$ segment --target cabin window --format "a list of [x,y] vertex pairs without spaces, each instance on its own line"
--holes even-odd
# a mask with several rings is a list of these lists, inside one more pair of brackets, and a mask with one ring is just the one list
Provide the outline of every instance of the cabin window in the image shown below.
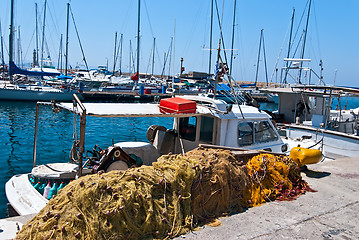
[[253,144],[253,122],[240,122],[238,126],[238,146],[244,146]]
[[183,118],[180,118],[179,121],[179,133],[182,139],[188,140],[191,141],[195,141],[196,137],[196,130],[197,118],[195,117],[187,117]]
[[259,121],[255,122],[255,142],[258,143],[262,143],[271,141],[275,141],[279,138],[278,137],[275,130],[272,127],[268,121]]
[[278,136],[273,128],[268,121],[256,121],[252,122],[240,122],[238,126],[238,146],[245,146],[250,145],[254,143],[263,143],[272,141],[276,141],[278,138]]
[[208,143],[212,143],[213,132],[214,118],[206,117],[202,116],[201,119],[200,137],[200,141],[203,142]]

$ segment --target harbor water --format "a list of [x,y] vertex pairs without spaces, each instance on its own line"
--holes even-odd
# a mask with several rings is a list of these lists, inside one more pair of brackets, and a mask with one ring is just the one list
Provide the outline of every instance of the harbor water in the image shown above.
[[[0,101],[0,148],[2,152],[0,156],[0,218],[6,217],[6,207],[7,201],[5,193],[5,184],[13,175],[31,172],[32,167],[36,103],[28,102],[18,102]],[[146,132],[149,126],[153,124],[162,125],[167,128],[171,128],[173,123],[173,118],[103,118],[87,117],[86,129],[85,150],[91,150],[97,144],[102,148],[106,148],[116,142],[133,141],[148,141],[146,137]],[[41,106],[39,114],[39,125],[37,147],[37,164],[41,164],[57,162],[69,162],[69,153],[73,143],[74,119],[73,114],[63,110],[59,113],[54,113],[49,106]],[[346,104],[348,109],[359,107],[359,98],[348,97],[341,100],[343,108]],[[261,108],[272,111],[278,107],[272,103],[261,103]],[[337,102],[334,100],[332,107],[336,108]]]
[[[10,102],[0,101],[0,148],[2,152],[0,156],[0,218],[6,217],[6,208],[7,201],[5,193],[5,184],[13,175],[31,172],[33,155],[36,103],[26,102]],[[168,128],[172,128],[173,118],[105,118],[87,117],[86,129],[85,150],[91,150],[96,144],[105,149],[113,143],[128,141],[148,141],[146,137],[146,132],[149,126],[153,124],[162,125]],[[37,147],[37,165],[41,164],[57,162],[69,162],[69,155],[73,140],[73,127],[74,118],[73,114],[67,111],[62,111],[59,113],[53,113],[50,106],[40,106],[39,117],[39,125]]]

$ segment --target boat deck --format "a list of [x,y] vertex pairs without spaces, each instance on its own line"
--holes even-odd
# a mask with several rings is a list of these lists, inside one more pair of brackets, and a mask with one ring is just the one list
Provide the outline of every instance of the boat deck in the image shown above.
[[[357,157],[325,161],[319,164],[309,166],[307,171],[302,173],[303,177],[316,192],[308,192],[297,199],[293,201],[271,202],[258,207],[251,208],[244,212],[227,217],[221,218],[222,225],[218,227],[205,226],[198,231],[192,232],[176,239],[285,239],[359,239],[359,226],[357,223],[359,208],[359,199],[358,195],[359,187],[359,156]],[[2,219],[0,221],[0,239],[10,239],[14,238],[17,230],[17,224],[20,227],[33,217],[33,215]]]

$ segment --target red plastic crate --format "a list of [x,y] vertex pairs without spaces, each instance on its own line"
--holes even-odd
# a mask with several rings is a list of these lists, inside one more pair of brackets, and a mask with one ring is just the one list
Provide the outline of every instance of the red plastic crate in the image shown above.
[[196,102],[194,101],[189,100],[177,97],[172,98],[162,99],[161,99],[159,108],[161,113],[195,113],[196,111]]

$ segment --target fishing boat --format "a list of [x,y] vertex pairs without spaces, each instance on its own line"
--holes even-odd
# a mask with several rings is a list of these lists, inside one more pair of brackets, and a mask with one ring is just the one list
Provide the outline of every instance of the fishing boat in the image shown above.
[[285,133],[287,139],[312,139],[315,143],[312,147],[318,148],[322,150],[325,157],[333,159],[345,157],[359,156],[358,143],[359,145],[358,122],[358,109],[342,109],[339,103],[339,109],[332,109],[332,102],[334,98],[337,98],[340,104],[340,99],[348,93],[355,94],[359,93],[358,89],[343,87],[308,85],[298,85],[284,88],[274,88],[264,89],[261,91],[278,94],[279,100],[278,110],[272,114],[273,118],[278,122],[283,124],[277,124]]
[[[73,103],[60,103],[38,102],[36,113],[33,164],[33,172],[13,176],[6,184],[5,190],[8,201],[17,214],[24,215],[39,212],[48,202],[39,188],[40,183],[44,188],[50,182],[53,189],[60,187],[55,182],[65,184],[76,177],[101,171],[109,171],[117,169],[126,169],[132,166],[151,165],[161,154],[178,153],[184,153],[197,147],[201,144],[224,146],[239,149],[247,149],[251,150],[260,149],[265,151],[282,153],[287,151],[287,145],[282,140],[272,123],[268,114],[253,107],[242,105],[229,105],[223,101],[193,95],[164,99],[159,104],[105,103],[82,103],[75,94]],[[67,110],[79,117],[80,127],[79,140],[75,141],[72,150],[72,163],[59,163],[36,166],[36,156],[37,134],[39,114],[39,108],[44,105],[53,107],[53,111]],[[149,126],[147,133],[148,142],[117,142],[105,150],[101,150],[98,146],[91,151],[85,151],[84,143],[85,139],[86,116],[105,117],[161,117],[174,118],[173,129],[168,129],[158,125]],[[40,182],[37,186],[33,185]]]

